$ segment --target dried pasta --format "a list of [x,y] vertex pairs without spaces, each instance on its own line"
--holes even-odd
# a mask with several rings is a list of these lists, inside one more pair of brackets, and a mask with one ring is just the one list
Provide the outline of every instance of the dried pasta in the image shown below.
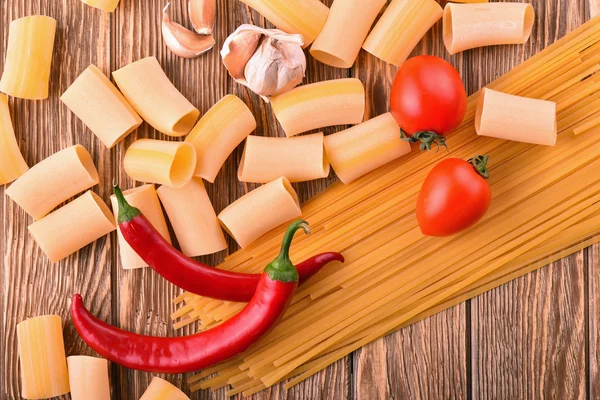
[[285,177],[291,182],[298,182],[324,178],[329,175],[330,165],[324,150],[323,132],[291,138],[282,138],[251,136],[247,138],[238,171],[238,179],[243,182],[266,183],[281,177]]
[[327,19],[323,28],[315,40],[310,50],[311,55],[317,60],[334,67],[343,68],[350,68],[354,63],[374,21],[385,4],[387,0],[335,0],[332,5]]
[[51,65],[56,27],[56,20],[50,17],[39,15],[33,15],[14,20],[10,23],[7,49],[3,72],[0,82],[0,90],[10,96],[33,100],[47,99],[48,95]]
[[170,383],[158,377],[153,377],[152,381],[140,399],[141,400],[189,400],[189,397],[185,395],[182,391]]
[[362,122],[365,110],[365,90],[361,81],[354,78],[346,78],[315,83],[298,87],[287,92],[271,98],[273,110],[286,135],[290,137],[310,130],[330,126],[356,124]]
[[214,105],[198,122],[185,140],[196,148],[197,160],[194,175],[203,178],[209,182],[213,182],[225,161],[237,146],[251,133],[256,129],[256,121],[252,113],[243,101],[234,95],[227,95]]
[[61,203],[79,193],[99,183],[99,176],[90,154],[82,145],[75,145],[62,150],[45,159],[31,168],[6,189],[6,194],[36,220],[43,217]]
[[[147,184],[142,186],[127,190],[123,194],[130,205],[139,209],[152,225],[163,237],[167,242],[171,243],[169,232],[161,206],[154,185]],[[148,265],[131,247],[124,239],[119,229],[117,229],[120,259],[124,269],[131,269],[147,267]],[[119,209],[117,200],[115,194],[110,197],[114,216],[118,216]]]
[[530,37],[535,17],[534,9],[531,4],[523,3],[493,3],[479,4],[456,4],[448,3],[444,9],[443,26],[443,37],[446,48],[451,55],[462,51],[474,48],[493,45],[510,44],[524,44]]
[[27,399],[44,399],[69,393],[69,379],[63,338],[61,317],[57,315],[45,315],[28,319],[17,324],[16,330],[17,334],[21,376],[21,396]]
[[112,73],[114,79],[121,92],[141,117],[157,130],[167,135],[179,137],[188,134],[196,122],[200,113],[175,87],[170,81],[155,57],[148,57],[130,64]]
[[442,17],[443,11],[439,4],[434,0],[393,0],[390,4],[369,35],[363,45],[363,49],[386,62],[399,66],[406,60],[412,51],[430,28]]
[[175,142],[147,139],[140,139],[135,142],[128,148],[123,161],[125,172],[133,179],[142,182],[154,183],[166,185],[175,188],[180,188],[189,182],[193,175],[196,162],[196,153],[194,147],[190,144],[186,142]]
[[129,103],[97,66],[89,65],[63,94],[61,100],[102,142],[106,147],[111,148],[142,124],[142,120]]
[[349,183],[373,170],[411,152],[411,145],[401,139],[398,125],[391,113],[387,113],[348,129],[328,136],[324,140],[326,152],[337,175],[343,183]]
[[590,10],[590,14],[591,18],[593,18],[600,14],[600,0],[589,0]]
[[110,400],[110,387],[108,373],[108,363],[106,359],[96,357],[84,356],[68,356],[67,361],[69,378],[71,395],[71,400]]
[[188,184],[178,189],[161,186],[157,191],[160,200],[164,207],[172,226],[182,251],[185,255],[191,257],[212,254],[227,248],[227,244],[215,212],[201,178],[193,178]]
[[95,8],[97,8],[107,12],[113,12],[116,8],[118,6],[119,0],[82,0],[82,2],[86,4]]
[[7,97],[0,93],[0,186],[13,181],[25,173],[29,168],[20,151],[15,135],[9,110]]
[[261,14],[279,29],[287,33],[294,34],[301,34],[304,39],[304,45],[308,47],[315,39],[324,26],[329,10],[321,1],[317,0],[240,0],[244,3],[253,8]]
[[218,217],[223,227],[236,241],[241,248],[246,247],[254,241],[274,228],[302,215],[298,198],[289,181],[285,178],[279,178],[252,191],[235,201],[219,213]]
[[533,99],[511,95],[485,88],[481,91],[475,119],[475,128],[478,135],[542,145],[555,146],[557,138],[556,103],[551,101]]
[[29,226],[29,231],[41,249],[53,263],[62,260],[87,245],[116,229],[114,217],[110,210],[101,198],[93,192],[89,191],[76,199]]

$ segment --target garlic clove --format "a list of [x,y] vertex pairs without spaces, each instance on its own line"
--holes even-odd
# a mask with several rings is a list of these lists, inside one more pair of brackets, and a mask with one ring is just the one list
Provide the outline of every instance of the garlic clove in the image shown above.
[[262,32],[255,30],[253,25],[245,24],[237,28],[226,40],[221,51],[223,62],[230,75],[237,81],[244,80],[244,70],[246,65],[256,50],[263,35]]
[[195,31],[202,35],[212,35],[216,17],[216,0],[189,0],[188,5],[188,11],[189,17]]
[[181,25],[171,20],[167,11],[171,3],[168,3],[163,10],[162,29],[162,34],[164,42],[171,52],[178,56],[186,58],[191,58],[196,57],[209,50],[214,46],[215,42],[213,35],[207,36],[200,35],[187,29]]

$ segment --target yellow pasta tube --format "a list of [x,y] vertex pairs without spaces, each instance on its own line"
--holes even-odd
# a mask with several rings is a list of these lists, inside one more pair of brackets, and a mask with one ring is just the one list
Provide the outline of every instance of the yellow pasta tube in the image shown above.
[[197,160],[194,175],[201,177],[208,181],[213,182],[225,161],[239,144],[256,129],[256,121],[252,113],[243,101],[234,95],[227,95],[218,102],[201,118],[185,140],[193,145],[197,154]]
[[21,153],[15,136],[8,105],[8,98],[4,95],[0,93],[0,185],[12,182],[26,172],[29,168],[26,163]]
[[310,50],[312,56],[323,63],[340,68],[350,68],[354,63],[374,21],[384,5],[386,4],[387,0],[335,0],[332,5],[324,27],[315,40]]
[[296,193],[287,178],[279,178],[252,191],[235,201],[222,211],[218,217],[225,230],[234,238],[241,248],[248,246],[252,242],[279,225],[301,216],[300,204]]
[[266,183],[281,177],[285,177],[291,182],[299,182],[328,177],[330,169],[330,165],[324,151],[322,132],[293,138],[282,138],[251,136],[247,138],[244,150],[238,171],[238,179],[243,182]]
[[179,389],[170,383],[158,377],[153,377],[152,381],[140,399],[141,400],[189,400],[189,397],[186,395]]
[[363,44],[363,49],[386,62],[398,66],[403,63],[430,28],[442,17],[443,11],[439,4],[434,0],[393,0],[375,26]]
[[469,49],[485,46],[507,44],[524,44],[530,37],[536,13],[530,3],[511,3],[457,4],[448,3],[444,9],[443,24],[443,37],[446,48],[451,55]]
[[294,34],[301,34],[304,39],[304,47],[310,45],[315,39],[324,26],[329,11],[328,7],[318,0],[240,0],[244,3],[253,8],[261,14],[279,29],[287,33]]
[[0,90],[10,96],[33,100],[46,99],[48,96],[51,65],[56,27],[56,20],[50,17],[37,15],[17,19],[11,22],[9,28],[9,34],[3,73],[0,82]]
[[198,178],[193,178],[188,184],[181,188],[177,189],[162,186],[156,191],[165,209],[183,253],[190,257],[216,253],[227,248],[227,244],[215,212],[202,180]]
[[109,149],[127,136],[141,124],[142,120],[116,87],[110,81],[99,68],[91,64],[71,85],[61,96],[62,101]]
[[159,131],[167,135],[179,137],[188,134],[196,122],[200,112],[180,93],[170,81],[155,57],[148,57],[130,64],[112,73],[114,80],[125,97],[142,118]]
[[110,400],[110,387],[108,373],[108,363],[106,359],[96,357],[84,356],[69,356],[67,359],[71,396],[71,400]]
[[6,189],[6,194],[36,220],[40,219],[61,203],[79,193],[99,183],[99,176],[90,154],[82,145],[75,145],[60,151],[45,159],[31,168]]
[[182,187],[189,182],[193,174],[196,163],[196,153],[193,146],[186,142],[174,142],[149,139],[140,139],[133,143],[128,149],[124,158],[124,168],[126,172],[132,179],[143,182],[162,184],[176,188]]
[[99,196],[89,191],[40,220],[29,225],[28,229],[39,246],[52,262],[57,262],[70,255],[87,245],[116,229],[114,217],[109,208]]
[[365,90],[361,81],[354,78],[346,78],[315,83],[298,87],[287,92],[271,98],[271,103],[275,114],[285,133],[289,137],[314,129],[338,125],[358,124],[363,120],[365,108]]
[[[139,187],[127,190],[124,193],[126,199],[130,205],[139,209],[157,231],[171,244],[170,235],[154,185],[147,184]],[[124,269],[130,269],[147,267],[148,265],[130,246],[123,237],[121,231],[117,229],[120,256],[122,265]],[[118,216],[119,209],[117,200],[114,194],[110,198],[114,215]]]
[[481,136],[487,136],[502,139],[542,145],[555,146],[557,138],[556,102],[528,98],[507,94],[484,88],[479,98],[475,120],[476,133]]
[[590,17],[593,18],[600,14],[600,0],[589,0],[590,10]]
[[401,139],[399,128],[391,113],[386,113],[349,129],[325,137],[325,149],[334,170],[342,182],[347,184],[375,169],[410,152],[412,146]]
[[21,381],[21,396],[27,399],[44,399],[69,393],[69,380],[63,338],[61,318],[57,315],[45,315],[28,319],[17,324],[18,353],[20,361]]
[[119,2],[119,0],[82,0],[83,3],[93,7],[96,8],[100,9],[107,12],[113,12],[116,8]]

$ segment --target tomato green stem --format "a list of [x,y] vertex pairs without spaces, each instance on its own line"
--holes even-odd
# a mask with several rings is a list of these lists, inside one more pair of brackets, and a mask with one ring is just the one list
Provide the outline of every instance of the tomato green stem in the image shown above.
[[437,151],[439,151],[440,147],[444,147],[448,150],[445,137],[436,133],[432,131],[420,131],[415,133],[411,136],[408,136],[401,128],[401,139],[408,142],[413,143],[420,142],[420,151],[427,151],[431,150],[431,145],[434,144],[437,146]]
[[477,155],[471,159],[467,160],[473,167],[477,172],[479,175],[486,179],[490,178],[489,177],[489,171],[487,167],[487,164],[489,159],[489,155],[481,156],[482,155]]

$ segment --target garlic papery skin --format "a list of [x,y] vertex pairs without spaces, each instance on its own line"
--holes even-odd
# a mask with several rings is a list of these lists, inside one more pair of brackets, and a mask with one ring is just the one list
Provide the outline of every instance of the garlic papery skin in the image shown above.
[[248,87],[268,101],[270,96],[280,94],[291,89],[301,83],[306,71],[306,58],[302,49],[303,40],[301,35],[293,34],[287,34],[281,30],[260,28],[253,25],[245,24],[239,27],[226,40],[221,51],[223,62],[229,73],[235,81]]
[[188,12],[190,20],[194,29],[198,34],[205,35],[212,35],[216,17],[216,0],[189,0],[188,5]]
[[187,29],[178,23],[171,21],[167,11],[171,3],[168,3],[163,10],[162,29],[162,34],[165,44],[175,55],[186,58],[193,58],[198,56],[211,49],[214,45],[215,41],[212,35],[208,36],[200,35]]

